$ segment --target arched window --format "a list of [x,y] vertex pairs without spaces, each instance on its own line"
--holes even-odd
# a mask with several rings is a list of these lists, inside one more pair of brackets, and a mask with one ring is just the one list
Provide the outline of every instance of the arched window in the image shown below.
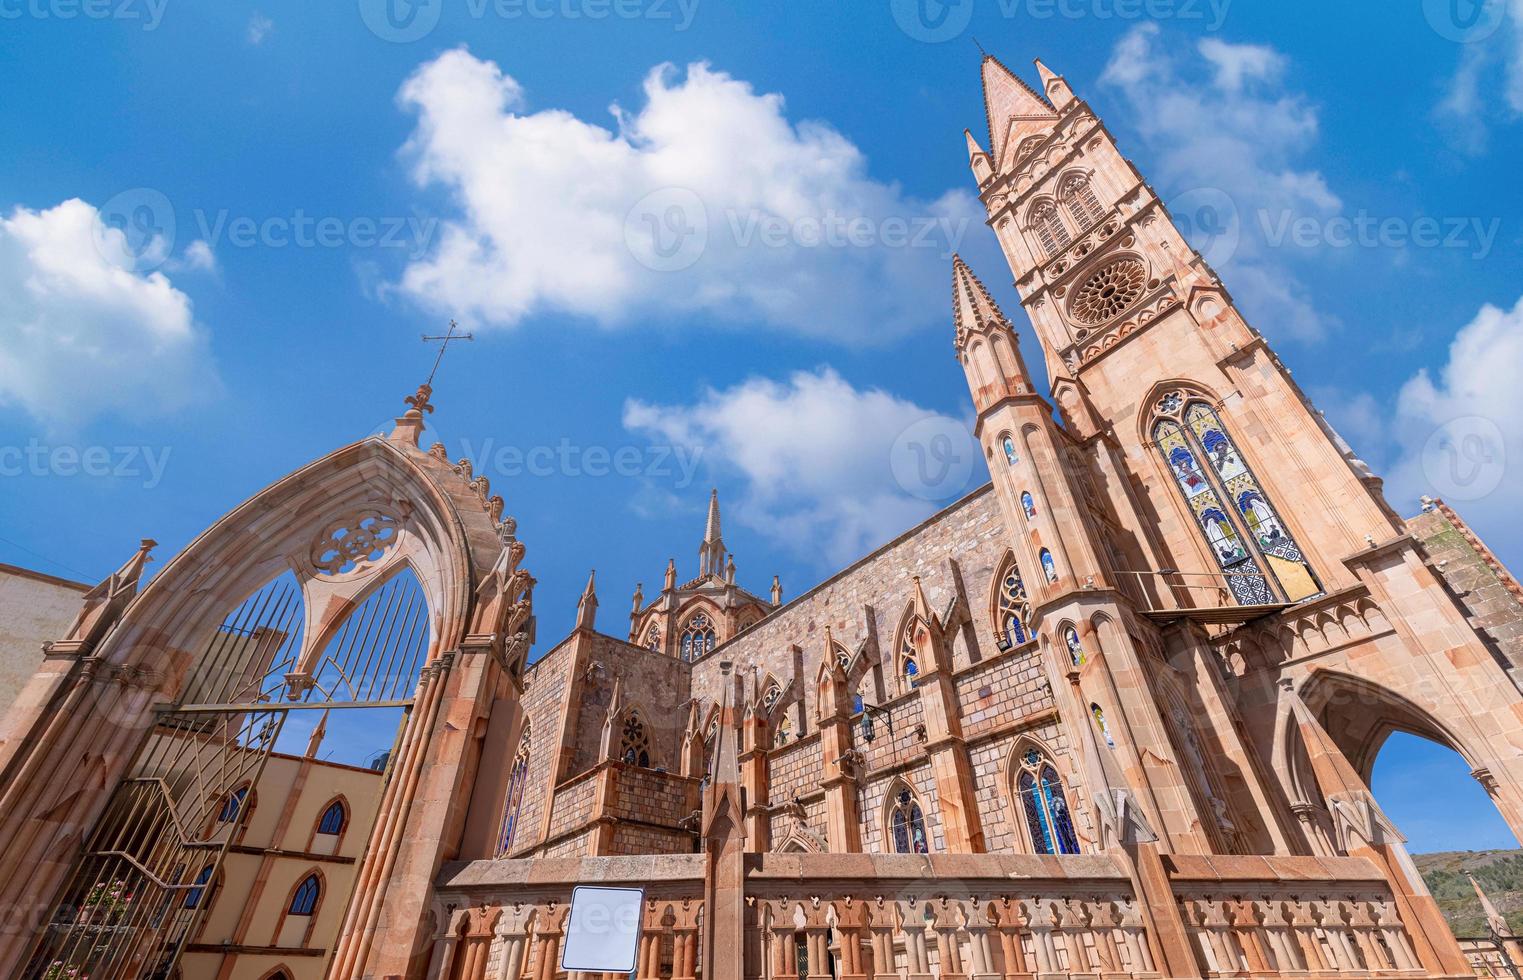
[[520,743],[510,770],[508,788],[505,797],[498,849],[499,855],[507,854],[512,844],[522,804],[528,769],[530,748],[530,731],[527,726],[521,736]]
[[288,913],[294,916],[310,916],[314,914],[320,897],[321,887],[319,876],[315,872],[310,874],[302,881],[293,894]]
[[1025,588],[1018,568],[1013,557],[1006,557],[996,584],[997,598],[996,630],[998,648],[1005,650],[1026,642],[1029,638],[1026,625],[1029,605]]
[[1090,706],[1091,713],[1098,729],[1108,747],[1114,749],[1116,744],[1110,731],[1102,708],[1093,702]]
[[1060,192],[1069,213],[1073,218],[1078,228],[1085,230],[1099,221],[1103,214],[1101,206],[1093,190],[1088,175],[1074,174],[1065,178],[1062,183]]
[[645,726],[636,711],[632,710],[626,714],[621,741],[620,758],[626,763],[646,768],[650,768],[650,745]]
[[916,688],[921,671],[918,661],[918,654],[913,640],[917,621],[912,605],[906,611],[899,630],[897,645],[898,673],[903,692]]
[[1022,491],[1020,498],[1022,507],[1026,517],[1028,520],[1036,518],[1036,509],[1033,496],[1029,491]]
[[776,726],[775,737],[775,745],[782,746],[788,743],[792,738],[792,727],[791,722],[787,715],[783,714],[779,719]]
[[342,801],[336,800],[325,809],[319,820],[316,833],[326,835],[337,835],[341,834],[347,822],[347,811]]
[[1002,448],[1007,460],[1007,464],[1013,466],[1019,462],[1019,457],[1017,453],[1015,445],[1011,437],[1007,436],[1002,439]]
[[1048,549],[1044,548],[1040,550],[1039,558],[1045,577],[1049,583],[1057,583],[1059,575],[1053,557]]
[[209,864],[199,872],[194,882],[193,887],[187,890],[183,905],[184,909],[195,909],[199,907],[208,890],[208,884],[211,880],[214,872],[214,866]]
[[764,713],[769,713],[774,709],[781,699],[783,692],[781,686],[774,681],[766,689],[762,698],[762,705]]
[[929,841],[921,808],[908,788],[900,788],[893,801],[889,820],[894,851],[898,853],[929,853]]
[[1050,201],[1041,201],[1032,209],[1029,226],[1036,234],[1048,258],[1057,256],[1073,239],[1058,213],[1055,205]]
[[1187,400],[1182,392],[1171,392],[1157,404],[1159,416],[1152,429],[1153,441],[1176,483],[1226,581],[1234,601],[1244,605],[1273,603],[1279,599],[1274,585],[1292,602],[1318,595],[1322,590],[1302,553],[1265,494],[1213,408],[1203,400]]
[[660,651],[662,646],[661,641],[662,637],[661,628],[659,623],[652,623],[647,632],[646,639],[644,644],[645,648],[654,651]]
[[696,613],[687,623],[682,633],[679,648],[682,660],[692,662],[714,649],[716,639],[716,634],[711,621],[706,613]]
[[1076,628],[1068,625],[1063,632],[1064,641],[1070,656],[1073,666],[1078,667],[1083,666],[1087,661],[1087,656]]
[[864,711],[864,700],[860,693],[853,696],[853,712],[859,714]]
[[1061,781],[1054,766],[1040,751],[1032,746],[1022,756],[1016,782],[1016,793],[1035,851],[1041,854],[1079,854],[1077,838]]
[[238,788],[224,798],[217,820],[221,823],[231,823],[236,821],[242,810],[249,791],[249,786],[245,785]]

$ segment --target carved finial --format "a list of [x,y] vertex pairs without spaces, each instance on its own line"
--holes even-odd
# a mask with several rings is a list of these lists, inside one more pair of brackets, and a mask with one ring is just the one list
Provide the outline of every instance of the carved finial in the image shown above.
[[780,582],[780,576],[774,575],[771,591],[771,601],[774,606],[781,605],[782,595],[782,588]]

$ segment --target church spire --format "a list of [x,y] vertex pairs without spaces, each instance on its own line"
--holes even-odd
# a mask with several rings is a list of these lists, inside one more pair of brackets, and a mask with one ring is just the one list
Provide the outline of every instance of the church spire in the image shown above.
[[1039,121],[1041,129],[1046,130],[1056,119],[1056,114],[1044,98],[993,56],[985,54],[981,69],[986,117],[988,125],[990,151],[996,159],[1001,158],[1014,121]]
[[598,601],[595,594],[595,569],[589,575],[584,591],[579,601],[576,624],[577,629],[593,629]]
[[722,538],[719,506],[716,488],[711,493],[704,537],[700,548],[699,577],[724,576],[727,554]]
[[978,278],[958,255],[953,256],[953,309],[955,333],[954,345],[958,358],[963,364],[976,407],[981,411],[1005,397],[1032,392],[1029,372],[1020,351],[1018,338],[1011,325]]

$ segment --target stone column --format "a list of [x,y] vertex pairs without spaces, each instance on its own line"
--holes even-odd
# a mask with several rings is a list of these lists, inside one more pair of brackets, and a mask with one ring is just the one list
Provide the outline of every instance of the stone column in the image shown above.
[[1002,953],[1004,976],[1007,980],[1032,980],[1034,974],[1025,954],[1021,933],[1025,926],[1019,903],[1003,897],[998,906],[998,927]]
[[839,980],[867,980],[868,974],[862,955],[862,938],[868,917],[868,908],[863,904],[848,898],[833,903],[833,908],[840,949]]
[[495,931],[500,943],[500,952],[496,970],[497,980],[520,980],[525,966],[529,925],[535,910],[533,906],[515,903],[503,909]]
[[894,904],[886,902],[879,896],[868,908],[872,947],[872,975],[875,980],[898,980],[899,975],[896,967],[893,940],[895,929],[896,908]]

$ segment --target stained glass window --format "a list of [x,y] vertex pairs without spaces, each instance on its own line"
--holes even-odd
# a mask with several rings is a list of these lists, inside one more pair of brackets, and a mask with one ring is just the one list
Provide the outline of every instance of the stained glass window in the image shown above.
[[1043,569],[1046,578],[1049,583],[1056,583],[1059,577],[1053,557],[1048,549],[1042,548],[1039,554],[1039,559]]
[[1204,402],[1193,402],[1186,407],[1184,415],[1186,425],[1199,441],[1226,494],[1226,498],[1237,511],[1289,599],[1294,602],[1321,592],[1302,553],[1267,498],[1214,410]]
[[225,798],[218,817],[218,822],[229,823],[235,821],[239,815],[250,788],[245,786],[239,788]]
[[320,894],[320,881],[317,873],[311,873],[303,880],[294,893],[289,909],[289,914],[300,916],[310,916],[314,914]]
[[1091,703],[1090,707],[1095,723],[1108,747],[1114,749],[1116,745],[1108,726],[1103,710],[1098,704]]
[[1024,512],[1028,520],[1036,518],[1036,509],[1032,495],[1029,491],[1023,491],[1020,498]]
[[1007,436],[1003,440],[1002,447],[1007,460],[1007,464],[1013,466],[1019,462],[1019,458],[1012,438]]
[[781,746],[790,741],[792,737],[792,728],[790,718],[785,714],[779,718],[776,728],[775,739],[775,745]]
[[212,865],[206,865],[197,876],[193,887],[187,890],[183,908],[194,909],[200,905],[208,883],[211,879],[214,869]]
[[903,628],[900,643],[900,652],[901,674],[907,689],[917,687],[919,670],[915,646],[912,640],[914,629],[914,619],[909,619]]
[[626,716],[622,734],[620,758],[626,763],[648,768],[650,764],[650,746],[645,727],[637,712],[632,710]]
[[929,853],[929,845],[922,810],[907,788],[899,791],[895,799],[890,818],[895,853]]
[[1064,640],[1074,667],[1083,666],[1087,661],[1087,656],[1075,626],[1069,626],[1064,629]]
[[1077,839],[1061,782],[1055,769],[1042,753],[1031,747],[1023,754],[1016,787],[1021,809],[1036,852],[1042,854],[1078,854],[1079,850]]
[[694,661],[714,649],[716,638],[716,633],[708,616],[701,612],[694,615],[686,624],[679,645],[681,659],[688,662]]
[[998,637],[998,644],[1001,649],[1008,649],[1025,642],[1029,639],[1025,624],[1028,618],[1028,603],[1026,591],[1017,566],[1013,558],[1007,558],[998,581],[998,618],[996,626]]
[[904,673],[907,684],[909,688],[917,687],[919,670],[916,661],[911,657],[906,657],[904,661]]
[[[1320,588],[1301,552],[1266,497],[1213,409],[1201,400],[1186,404],[1177,392],[1163,398],[1159,409],[1176,412],[1183,407],[1183,424],[1173,419],[1160,419],[1153,428],[1153,438],[1226,580],[1234,600],[1240,604],[1267,604],[1278,599],[1258,559],[1240,534],[1244,526],[1268,564],[1270,573],[1292,602],[1320,593]],[[1202,456],[1209,463],[1209,472],[1201,463]]]
[[511,768],[508,788],[505,799],[498,849],[498,854],[507,854],[512,845],[522,804],[530,755],[530,730],[526,727],[523,733]]

